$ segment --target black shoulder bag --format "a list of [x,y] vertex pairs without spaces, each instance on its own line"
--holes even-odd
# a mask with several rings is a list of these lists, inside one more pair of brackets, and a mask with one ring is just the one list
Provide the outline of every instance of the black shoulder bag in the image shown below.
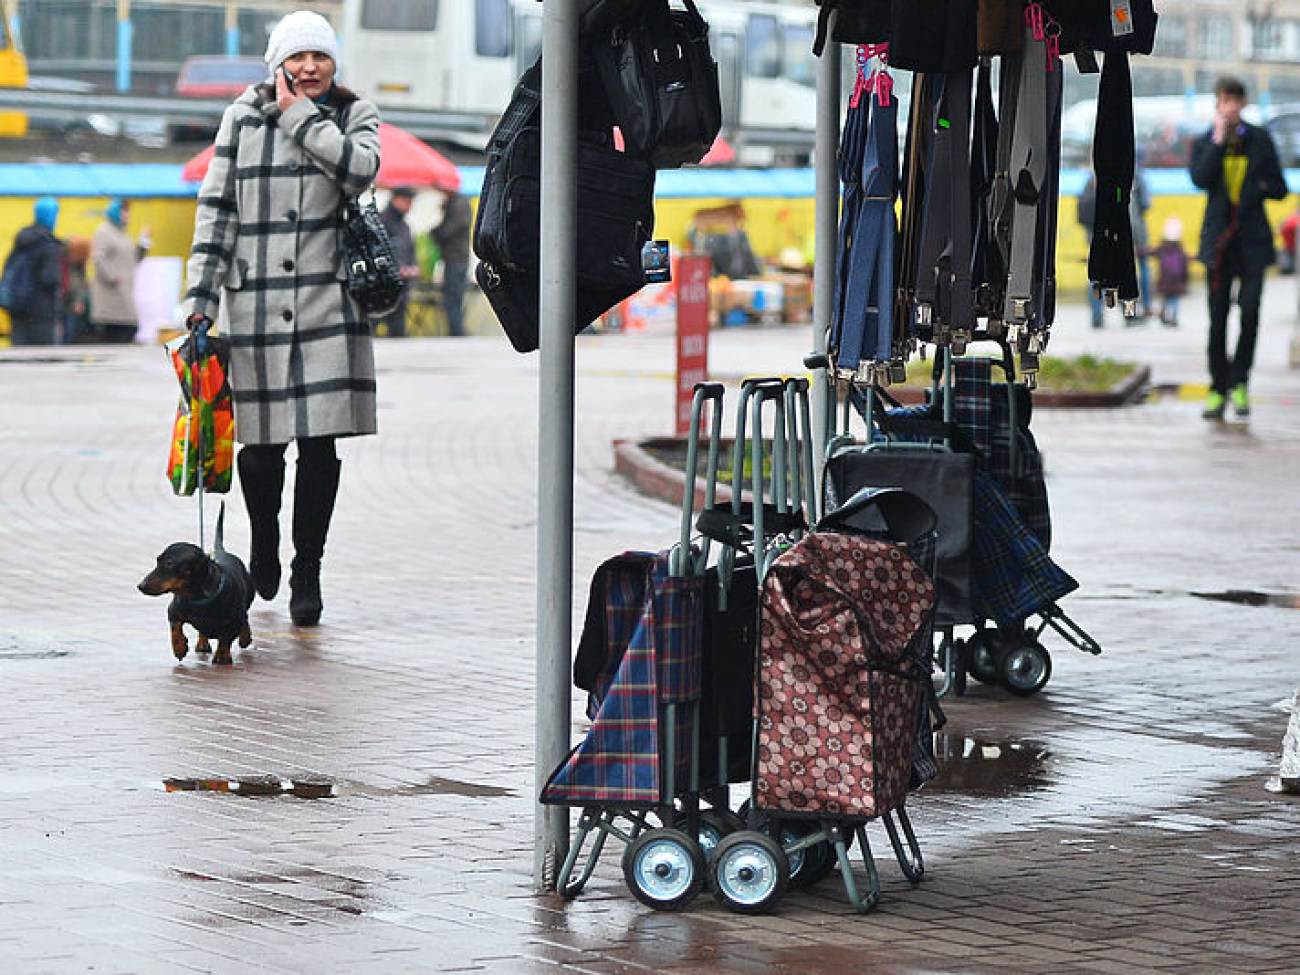
[[667,0],[649,0],[639,20],[613,27],[606,42],[594,40],[593,54],[607,98],[629,153],[649,159],[658,170],[698,163],[710,149],[721,128],[722,115],[718,68],[710,53],[707,23],[692,0],[685,0],[685,10],[672,9]]
[[348,292],[369,318],[381,318],[392,312],[400,302],[404,284],[389,236],[383,224],[373,197],[363,205],[356,197],[346,196],[341,214]]

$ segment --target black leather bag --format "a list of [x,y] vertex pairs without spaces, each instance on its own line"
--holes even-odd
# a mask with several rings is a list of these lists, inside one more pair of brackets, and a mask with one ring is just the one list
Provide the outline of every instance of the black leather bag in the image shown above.
[[718,68],[711,55],[708,40],[709,27],[692,0],[685,0],[685,10],[672,9],[666,0],[649,0],[639,21],[614,27],[607,43],[595,42],[592,52],[611,109],[629,152],[649,159],[658,170],[698,163],[711,147],[721,128],[722,115]]
[[369,318],[381,318],[392,312],[400,302],[404,284],[391,241],[381,219],[373,198],[363,205],[354,197],[347,197],[341,214],[348,292]]

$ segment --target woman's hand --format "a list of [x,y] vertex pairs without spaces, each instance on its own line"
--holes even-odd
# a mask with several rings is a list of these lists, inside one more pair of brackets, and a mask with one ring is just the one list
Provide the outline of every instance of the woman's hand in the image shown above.
[[275,72],[277,104],[282,113],[305,96],[291,83],[289,74],[286,68],[282,65]]

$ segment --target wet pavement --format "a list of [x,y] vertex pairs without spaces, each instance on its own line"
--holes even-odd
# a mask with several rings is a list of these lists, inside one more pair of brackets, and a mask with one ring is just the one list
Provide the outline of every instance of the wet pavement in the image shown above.
[[[0,970],[7,972],[290,972],[693,973],[1294,971],[1300,946],[1300,797],[1268,793],[1288,715],[1274,706],[1299,684],[1300,531],[1294,498],[1300,463],[1300,373],[1286,364],[1294,322],[1294,281],[1281,279],[1268,290],[1250,423],[1207,424],[1198,415],[1205,319],[1198,297],[1186,302],[1183,328],[1088,328],[1082,306],[1063,308],[1052,351],[1097,351],[1150,363],[1161,398],[1124,410],[1040,409],[1033,424],[1047,463],[1056,559],[1082,583],[1061,605],[1106,648],[1094,659],[1046,635],[1055,670],[1044,691],[1025,700],[978,683],[945,703],[941,777],[908,803],[927,863],[919,885],[903,879],[877,826],[871,827],[884,890],[874,913],[855,915],[834,877],[756,919],[725,912],[706,895],[680,913],[654,913],[631,898],[612,850],[573,903],[531,889],[537,358],[516,356],[502,339],[421,339],[379,344],[381,436],[343,444],[343,486],[326,560],[324,625],[303,631],[288,623],[287,594],[253,608],[254,644],[228,669],[170,657],[164,604],[134,589],[165,543],[196,537],[196,502],[174,498],[162,473],[176,384],[158,348],[0,350],[0,872]],[[669,505],[637,495],[613,472],[612,439],[670,433],[672,343],[655,336],[591,336],[579,340],[574,608],[581,617],[590,570],[616,551],[668,545],[679,517]],[[795,371],[808,343],[800,328],[715,331],[711,362],[718,373]],[[225,528],[229,548],[244,553],[248,537],[237,493]]]

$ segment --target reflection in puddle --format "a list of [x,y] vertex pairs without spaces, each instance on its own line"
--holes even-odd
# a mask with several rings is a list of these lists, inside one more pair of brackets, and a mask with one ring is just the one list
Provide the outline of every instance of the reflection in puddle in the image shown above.
[[1191,595],[1198,598],[1257,607],[1267,606],[1285,608],[1300,609],[1300,596],[1286,593],[1266,593],[1244,590],[1229,590],[1221,592],[1192,592]]
[[283,780],[275,776],[262,775],[229,779],[224,777],[194,778],[173,777],[163,780],[163,786],[167,792],[209,792],[228,793],[244,796],[272,796],[287,795],[312,799],[354,795],[377,797],[396,797],[443,794],[479,798],[511,796],[515,794],[510,789],[434,776],[423,783],[393,786],[370,786],[352,783],[335,783],[322,778]]
[[934,735],[935,751],[939,767],[939,776],[926,788],[933,791],[952,792],[990,798],[1001,798],[1044,790],[1052,784],[1047,773],[1048,748],[1038,743],[1021,741],[1005,742],[984,741],[960,734],[951,734],[940,731]]

